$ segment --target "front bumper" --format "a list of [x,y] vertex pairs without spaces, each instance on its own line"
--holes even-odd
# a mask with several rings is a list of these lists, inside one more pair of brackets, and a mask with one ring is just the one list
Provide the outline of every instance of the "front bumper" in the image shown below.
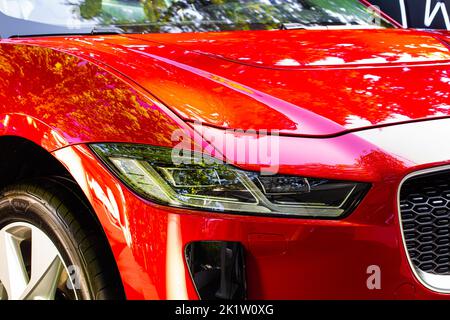
[[[416,160],[406,152],[395,156],[407,159],[390,171],[388,166],[383,166],[380,178],[372,182],[372,188],[354,212],[341,221],[255,217],[192,211],[159,206],[143,200],[130,191],[96,160],[93,154],[86,146],[78,145],[58,150],[54,154],[69,170],[82,188],[98,216],[112,247],[128,298],[133,299],[199,299],[187,267],[184,252],[186,246],[193,241],[234,241],[244,245],[247,282],[247,295],[249,299],[416,299],[446,298],[450,296],[432,291],[421,284],[415,276],[407,259],[399,224],[397,192],[401,181],[409,173],[428,167],[435,167],[450,163],[450,152],[441,148],[433,154],[428,153],[422,162]],[[397,138],[401,136],[388,130],[405,132],[412,129],[411,124],[364,132],[359,135],[375,144],[376,137],[394,134]],[[380,268],[380,288],[374,288],[368,284],[373,265]],[[435,126],[450,127],[448,120],[428,121]],[[427,133],[426,122],[413,126],[416,133],[424,123],[423,133]],[[416,144],[416,152],[422,146]]]

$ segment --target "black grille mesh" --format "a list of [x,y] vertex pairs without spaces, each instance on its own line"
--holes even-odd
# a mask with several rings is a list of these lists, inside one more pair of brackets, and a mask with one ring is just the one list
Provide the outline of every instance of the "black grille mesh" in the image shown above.
[[404,183],[400,192],[400,208],[404,235],[408,252],[413,264],[422,271],[434,274],[445,275],[450,275],[450,170],[420,176],[411,178]]

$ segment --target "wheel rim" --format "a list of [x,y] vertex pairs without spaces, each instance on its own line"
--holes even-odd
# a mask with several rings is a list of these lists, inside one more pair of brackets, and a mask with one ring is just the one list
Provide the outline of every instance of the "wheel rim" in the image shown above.
[[0,299],[19,300],[42,300],[65,299],[77,299],[75,287],[70,276],[69,270],[64,263],[60,253],[49,237],[40,229],[28,223],[17,222],[8,225],[0,230]]

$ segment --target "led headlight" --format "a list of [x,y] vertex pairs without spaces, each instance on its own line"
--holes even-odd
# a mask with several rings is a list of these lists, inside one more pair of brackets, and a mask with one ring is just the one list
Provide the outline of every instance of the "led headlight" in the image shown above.
[[161,204],[178,207],[215,211],[269,215],[335,218],[343,216],[355,207],[368,189],[369,184],[283,175],[265,176],[255,172],[243,171],[203,155],[196,157],[189,155],[180,155],[172,149],[142,145],[114,144],[95,144],[90,147],[126,185],[144,198]]

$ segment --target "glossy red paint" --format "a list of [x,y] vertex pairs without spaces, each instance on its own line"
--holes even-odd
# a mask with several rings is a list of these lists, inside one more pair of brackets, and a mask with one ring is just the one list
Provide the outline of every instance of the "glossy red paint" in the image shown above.
[[[444,298],[449,296],[430,291],[417,281],[407,261],[399,226],[397,192],[400,181],[411,171],[450,163],[448,147],[430,147],[429,141],[445,145],[449,132],[450,51],[443,34],[396,30],[332,31],[305,31],[300,30],[191,34],[30,38],[0,40],[0,125],[2,135],[14,135],[30,140],[52,153],[69,171],[83,190],[104,228],[119,268],[128,299],[198,299],[186,267],[183,252],[189,242],[199,240],[225,240],[242,242],[246,250],[249,299],[372,298]],[[172,147],[178,142],[171,139],[172,132],[180,128],[198,145],[215,148],[216,156],[225,158],[243,169],[256,170],[272,165],[263,161],[247,162],[234,157],[220,142],[225,138],[244,139],[246,135],[224,132],[223,128],[279,130],[279,173],[371,182],[372,188],[357,209],[347,218],[337,221],[259,217],[201,212],[168,208],[145,201],[131,192],[103,166],[85,144],[92,142],[126,142]],[[374,263],[383,269],[382,290],[368,290],[366,268]],[[196,119],[205,123],[202,140],[195,139],[193,123]]]
[[220,128],[261,129],[278,129],[283,135],[324,136],[334,135],[353,129],[385,124],[448,116],[450,111],[446,109],[448,81],[447,72],[450,60],[449,45],[435,33],[391,29],[393,30],[339,30],[326,32],[309,30],[280,31],[230,32],[219,33],[144,35],[97,37],[75,37],[21,40],[25,43],[52,47],[97,63],[108,65],[149,91],[184,120],[193,121],[197,120]]
[[[449,164],[447,148],[429,147],[427,158],[422,158],[416,153],[409,153],[410,136],[417,132],[417,124],[405,124],[382,129],[374,129],[344,136],[348,144],[348,158],[353,157],[356,163],[365,158],[374,168],[376,176],[370,176],[372,187],[369,193],[353,214],[343,220],[336,221],[255,217],[191,211],[164,207],[147,202],[134,195],[102,166],[88,148],[82,145],[66,147],[53,153],[70,170],[81,173],[75,178],[88,196],[105,228],[124,279],[129,298],[198,299],[183,260],[184,247],[192,241],[225,239],[231,241],[238,241],[245,245],[248,274],[249,299],[350,299],[445,298],[449,296],[430,291],[421,285],[414,276],[408,263],[403,246],[398,217],[397,190],[400,182],[407,173],[427,167]],[[418,132],[426,136],[415,147],[424,147],[427,139],[436,139],[436,134],[429,129],[450,134],[450,119],[420,122]],[[376,264],[383,270],[382,290],[370,290],[366,288],[367,266]],[[380,142],[392,134],[397,137],[396,149],[387,151],[367,142],[364,150],[350,142],[363,138]],[[322,167],[330,173],[338,172],[343,176],[352,177],[354,168],[348,168],[337,160],[333,168]],[[308,154],[315,154],[315,165],[321,167],[323,163],[330,161],[328,153],[316,148],[314,153],[310,148]],[[314,138],[295,138],[300,145],[317,142]],[[282,148],[284,154],[292,157],[296,156],[292,148]],[[328,138],[323,144],[335,145],[335,138]],[[436,142],[436,146],[446,141],[445,133]],[[174,272],[178,274],[176,283],[170,280]]]

